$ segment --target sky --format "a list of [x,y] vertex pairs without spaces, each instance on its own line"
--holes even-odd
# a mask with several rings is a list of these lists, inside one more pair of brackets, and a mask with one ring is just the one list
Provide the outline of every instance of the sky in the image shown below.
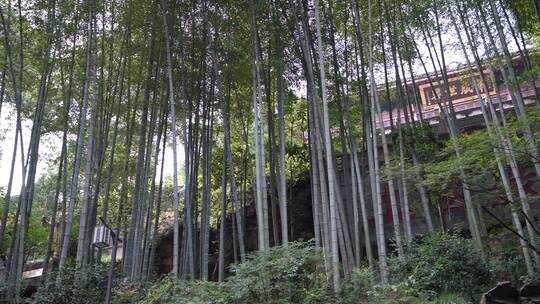
[[[4,194],[9,182],[13,148],[15,142],[16,118],[16,109],[10,104],[4,103],[2,106],[2,111],[0,119],[0,188]],[[52,160],[57,159],[61,153],[62,137],[62,133],[55,133],[53,134],[46,134],[41,137],[39,154],[40,158],[38,162],[36,174],[36,180],[45,173],[49,171],[56,173],[58,169],[58,165],[52,164]],[[19,141],[12,187],[12,195],[19,195],[22,184],[22,173],[20,149],[20,143]],[[164,176],[168,177],[173,175],[172,156],[172,147],[169,139],[165,152],[165,159]],[[25,158],[28,151],[28,143],[30,139],[32,124],[31,119],[22,121],[24,150]],[[184,163],[184,150],[180,143],[177,150],[179,167]],[[80,168],[84,171],[84,163]],[[159,173],[160,167],[157,168]]]
[[[12,104],[2,103],[2,111],[0,119],[0,136],[1,141],[0,148],[0,186],[4,194],[9,182],[13,148],[15,142],[15,138],[16,122],[15,124],[16,112]],[[22,183],[22,171],[20,149],[20,141],[17,145],[18,152],[15,164],[15,173],[13,179],[12,190],[12,194],[19,194]],[[23,132],[23,143],[26,156],[31,130],[32,122],[27,120],[22,122]],[[44,158],[51,153],[55,153],[55,149],[54,146],[40,148]],[[41,176],[46,168],[46,163],[38,161],[37,176]]]

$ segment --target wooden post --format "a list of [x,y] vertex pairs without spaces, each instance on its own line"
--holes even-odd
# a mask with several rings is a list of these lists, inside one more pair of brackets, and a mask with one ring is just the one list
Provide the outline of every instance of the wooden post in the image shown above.
[[110,304],[111,298],[111,294],[113,278],[113,274],[115,266],[118,246],[118,242],[122,242],[122,240],[118,237],[119,233],[119,228],[115,228],[114,230],[110,228],[102,217],[99,217],[101,221],[106,228],[110,230],[113,243],[113,246],[111,256],[111,261],[108,270],[107,284],[106,291],[106,295],[104,303],[106,304]]

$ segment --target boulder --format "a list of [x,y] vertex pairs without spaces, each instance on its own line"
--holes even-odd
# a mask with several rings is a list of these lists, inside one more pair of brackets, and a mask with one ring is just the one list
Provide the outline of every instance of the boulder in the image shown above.
[[506,281],[504,282],[499,282],[496,287],[493,288],[484,294],[483,295],[481,300],[481,304],[520,304],[520,299],[518,290],[513,286],[512,286],[511,282]]
[[540,304],[540,281],[536,281],[523,285],[520,291],[521,303],[528,304]]

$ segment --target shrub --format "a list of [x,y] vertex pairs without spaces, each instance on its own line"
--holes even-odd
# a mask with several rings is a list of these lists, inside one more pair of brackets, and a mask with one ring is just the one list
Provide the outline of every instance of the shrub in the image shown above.
[[421,293],[443,294],[448,292],[462,294],[472,299],[491,285],[493,277],[488,264],[484,262],[479,253],[474,247],[471,241],[463,238],[456,234],[434,233],[427,236],[422,240],[409,246],[403,259],[395,258],[391,262],[394,278],[399,282],[408,281],[411,287]]
[[368,298],[368,293],[372,287],[372,274],[368,267],[362,268],[355,268],[348,279],[344,280],[340,293],[339,297],[342,304],[348,304],[369,303]]
[[489,249],[489,258],[494,275],[498,281],[511,281],[515,286],[519,286],[522,283],[521,278],[527,274],[527,270],[525,264],[523,256],[523,252],[518,239],[509,231],[501,227],[497,227],[490,229],[490,233],[485,242]]
[[399,283],[393,284],[375,285],[368,293],[368,303],[391,304],[418,304],[429,303],[421,300],[417,295],[416,297],[417,291],[411,287],[408,281],[404,281]]
[[290,243],[288,247],[275,247],[267,251],[248,256],[248,260],[244,263],[232,266],[233,276],[227,281],[222,283],[202,281],[186,281],[178,280],[172,276],[166,276],[150,288],[141,302],[143,304],[181,304],[198,304],[275,303],[332,303],[330,292],[324,267],[324,261],[320,252],[316,250],[311,243]]
[[150,288],[144,300],[139,303],[144,304],[216,304],[225,304],[230,303],[230,296],[225,283],[210,282],[204,281],[182,281],[177,279],[170,275],[165,277]]
[[52,273],[50,278],[47,283],[40,287],[32,299],[32,303],[39,304],[70,304],[74,303],[83,304],[90,304],[103,302],[107,278],[107,272],[106,267],[100,266],[93,266],[86,269],[77,270],[73,268],[68,268],[61,273],[61,285],[56,285],[56,273]]
[[14,283],[9,281],[8,274],[4,273],[0,275],[1,276],[0,281],[0,303],[11,303],[14,299],[17,293],[23,298],[28,296],[28,294],[32,294],[36,289],[36,285],[29,284],[29,280],[21,280],[20,284],[17,291],[17,287]]
[[497,256],[493,257],[491,262],[493,271],[500,282],[508,280],[517,286],[521,284],[523,280],[527,275],[527,271],[525,265],[522,255],[514,254],[516,255],[502,256]]
[[434,304],[467,304],[471,302],[466,300],[463,297],[457,294],[451,293],[444,293],[435,299],[435,300],[429,303]]
[[143,300],[147,293],[147,289],[151,286],[148,282],[121,282],[119,285],[112,289],[112,293],[111,304],[127,304],[138,303]]
[[173,276],[169,275],[160,280],[151,286],[146,295],[144,300],[140,303],[150,304],[159,303],[167,304],[165,303],[173,303],[172,300],[173,295],[176,288],[176,280]]
[[235,275],[228,282],[234,303],[327,303],[331,301],[330,291],[324,267],[324,262],[321,252],[315,249],[312,243],[301,243],[297,242],[289,244],[287,248],[283,247],[276,247],[264,252],[259,252],[253,256],[251,256],[247,262],[231,267]]

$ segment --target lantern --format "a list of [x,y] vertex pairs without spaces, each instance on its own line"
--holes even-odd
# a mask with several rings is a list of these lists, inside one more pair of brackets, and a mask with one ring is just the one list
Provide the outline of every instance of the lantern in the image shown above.
[[106,227],[102,225],[94,227],[93,241],[93,245],[99,248],[105,248],[110,246],[111,239],[111,235],[109,229]]

